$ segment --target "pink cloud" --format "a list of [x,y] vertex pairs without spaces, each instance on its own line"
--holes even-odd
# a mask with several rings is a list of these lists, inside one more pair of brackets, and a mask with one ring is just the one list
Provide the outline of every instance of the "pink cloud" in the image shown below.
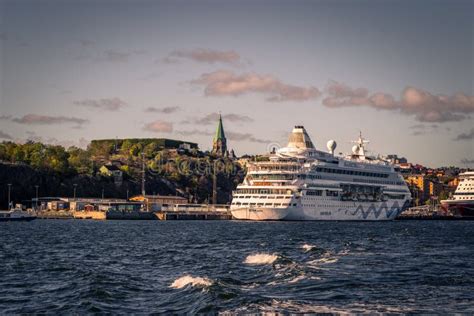
[[413,87],[407,87],[401,94],[400,100],[396,100],[392,95],[386,93],[380,92],[375,93],[369,96],[368,90],[364,88],[353,89],[346,85],[335,81],[330,81],[325,91],[327,96],[323,99],[322,104],[328,107],[367,106],[382,110],[398,110],[402,113],[414,116],[416,120],[423,122],[438,122],[459,121],[468,118],[468,114],[474,113],[474,97],[459,93],[452,95],[454,96],[435,95],[421,89]]
[[230,71],[221,70],[210,73],[202,74],[200,78],[191,81],[192,84],[205,85],[204,92],[206,96],[237,96],[250,93],[258,93],[267,95],[266,100],[272,102],[295,101],[306,101],[320,97],[320,91],[315,87],[301,87],[284,83],[277,78],[269,75],[261,75],[254,73],[247,73],[238,75]]
[[117,111],[124,107],[128,105],[125,101],[124,101],[119,98],[116,97],[112,98],[93,99],[89,99],[74,101],[73,103],[78,106],[93,108],[108,111]]
[[56,116],[52,116],[32,114],[27,114],[20,118],[13,118],[12,121],[20,124],[31,125],[48,125],[55,124],[72,123],[77,124],[78,128],[84,124],[90,122],[86,119],[83,119],[74,117]]
[[171,133],[173,130],[173,125],[171,122],[161,121],[153,121],[155,122],[151,122],[145,125],[143,129],[146,131],[155,132]]
[[167,63],[175,63],[179,61],[179,59],[189,59],[197,62],[213,64],[218,63],[222,63],[227,64],[236,65],[240,62],[241,58],[239,54],[233,50],[227,51],[222,51],[207,49],[196,49],[192,50],[178,50],[174,51],[168,56],[163,59]]

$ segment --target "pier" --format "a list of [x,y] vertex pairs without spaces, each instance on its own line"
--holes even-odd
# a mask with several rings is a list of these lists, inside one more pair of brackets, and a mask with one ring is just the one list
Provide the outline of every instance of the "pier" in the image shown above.
[[200,204],[181,204],[183,205],[178,205],[163,207],[162,210],[155,212],[156,216],[159,220],[231,220],[232,216],[228,205]]

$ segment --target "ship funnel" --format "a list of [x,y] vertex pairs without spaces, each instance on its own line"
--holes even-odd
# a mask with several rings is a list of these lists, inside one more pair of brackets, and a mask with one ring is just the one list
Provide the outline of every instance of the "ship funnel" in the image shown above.
[[291,148],[306,149],[310,148],[313,149],[315,148],[311,140],[304,127],[302,126],[295,126],[292,131],[289,138],[289,142],[287,147]]

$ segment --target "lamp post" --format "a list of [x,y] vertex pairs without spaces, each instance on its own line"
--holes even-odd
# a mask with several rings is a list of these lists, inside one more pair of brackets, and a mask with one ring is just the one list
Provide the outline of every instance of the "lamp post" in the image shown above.
[[38,197],[39,193],[38,195],[39,191],[39,185],[35,185],[36,193],[35,209],[36,211],[38,208],[38,201],[39,195]]
[[73,197],[75,201],[76,198],[76,192],[77,184],[73,184],[74,188],[74,190]]
[[11,188],[12,184],[8,184],[8,209],[10,209],[11,201]]

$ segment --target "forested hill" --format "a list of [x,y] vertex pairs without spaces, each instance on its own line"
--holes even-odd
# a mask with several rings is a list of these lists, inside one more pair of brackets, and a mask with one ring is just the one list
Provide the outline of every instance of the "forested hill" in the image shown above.
[[[228,158],[221,158],[199,151],[196,144],[192,143],[165,139],[113,139],[92,141],[86,149],[74,147],[67,148],[35,142],[20,144],[9,142],[0,143],[0,209],[7,208],[8,184],[12,184],[11,196],[13,201],[18,202],[35,197],[35,186],[39,185],[39,196],[72,196],[76,184],[76,197],[101,197],[103,192],[105,198],[126,198],[127,192],[130,197],[141,193],[142,162],[146,168],[146,194],[178,195],[186,197],[195,202],[204,203],[212,194],[212,186],[214,169],[217,177],[218,195],[218,203],[226,203],[230,200],[231,192],[243,178],[244,173],[238,164]],[[120,171],[121,177],[120,181],[113,175],[104,172],[104,166]]]

